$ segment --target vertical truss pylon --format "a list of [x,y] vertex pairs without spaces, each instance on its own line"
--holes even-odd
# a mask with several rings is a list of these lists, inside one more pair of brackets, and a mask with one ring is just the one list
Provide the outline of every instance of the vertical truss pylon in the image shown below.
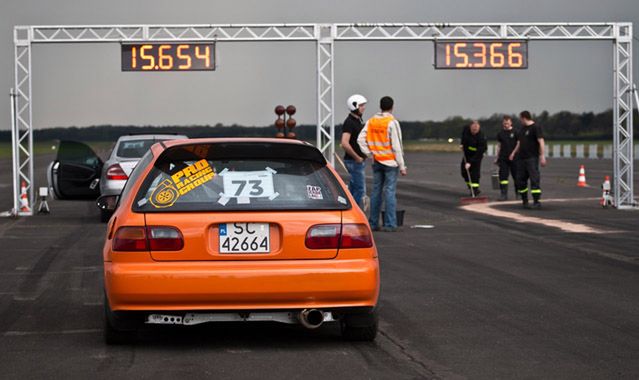
[[14,66],[14,90],[11,94],[12,98],[12,131],[13,185],[14,196],[12,214],[17,215],[33,215],[33,209],[25,210],[20,210],[20,191],[22,182],[26,183],[26,189],[30,206],[34,205],[33,176],[33,170],[34,166],[33,157],[32,107],[31,48],[28,28],[15,28],[14,33],[14,54],[15,59]]
[[614,204],[619,208],[635,208],[633,181],[633,129],[632,32],[632,23],[602,22],[598,23],[433,23],[301,24],[216,24],[162,25],[148,24],[124,25],[14,26],[14,90],[12,94],[13,202],[13,215],[31,215],[32,211],[20,211],[20,184],[25,181],[30,205],[34,204],[33,160],[31,48],[33,44],[48,43],[111,43],[157,41],[219,41],[232,42],[255,41],[308,41],[316,43],[317,107],[317,146],[330,162],[334,162],[335,144],[334,92],[335,82],[334,73],[335,43],[342,41],[420,41],[480,39],[545,40],[567,41],[572,40],[608,40],[614,43],[613,69],[614,181]]
[[633,187],[633,92],[632,69],[632,24],[625,24],[615,26],[616,38],[613,51],[614,79],[613,92],[614,151],[613,155],[614,181],[614,204],[621,209],[631,208],[635,207]]
[[334,163],[334,155],[335,151],[334,140],[334,129],[335,125],[334,118],[334,27],[331,25],[318,25],[316,28],[317,46],[317,114],[318,119],[317,124],[317,146],[331,163]]

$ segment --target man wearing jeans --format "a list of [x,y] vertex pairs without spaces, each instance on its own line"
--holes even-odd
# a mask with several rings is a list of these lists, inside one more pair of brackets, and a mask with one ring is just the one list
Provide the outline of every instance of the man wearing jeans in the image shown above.
[[364,125],[362,118],[365,108],[367,100],[361,95],[355,94],[348,98],[347,102],[347,106],[350,112],[343,124],[341,140],[341,145],[345,152],[344,161],[346,167],[350,175],[350,179],[348,187],[350,192],[360,208],[364,209],[363,199],[366,192],[365,181],[365,163],[366,155],[361,151],[357,141],[358,136]]
[[398,174],[407,175],[407,169],[404,162],[402,144],[402,137],[399,122],[393,117],[392,113],[394,102],[391,97],[386,96],[380,99],[380,112],[369,119],[359,135],[357,142],[364,154],[373,156],[373,189],[371,197],[371,205],[369,221],[371,228],[376,231],[380,230],[379,221],[383,192],[385,207],[385,214],[381,231],[393,232],[397,230],[396,209],[396,187]]

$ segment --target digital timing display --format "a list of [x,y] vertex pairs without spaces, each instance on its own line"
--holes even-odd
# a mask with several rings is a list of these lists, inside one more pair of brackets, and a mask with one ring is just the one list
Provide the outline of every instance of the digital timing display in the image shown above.
[[215,43],[142,43],[140,44],[121,44],[122,71],[135,71],[150,72],[173,71],[198,71],[215,70]]
[[526,69],[528,66],[528,54],[527,41],[499,40],[466,40],[462,41],[436,41],[435,46],[435,69]]

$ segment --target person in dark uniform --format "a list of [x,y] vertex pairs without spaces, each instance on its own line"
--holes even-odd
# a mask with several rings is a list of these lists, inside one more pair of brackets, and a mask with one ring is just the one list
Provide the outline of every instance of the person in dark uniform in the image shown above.
[[367,101],[365,97],[358,94],[349,97],[347,101],[347,106],[350,112],[343,124],[341,140],[341,145],[345,152],[344,157],[344,163],[350,175],[350,179],[348,187],[353,197],[360,208],[364,209],[363,199],[366,193],[365,176],[365,164],[366,156],[361,150],[357,142],[357,138],[364,126],[362,116],[365,110]]
[[[477,196],[480,192],[480,182],[481,162],[484,154],[487,148],[487,142],[483,133],[480,129],[479,121],[473,120],[469,126],[464,127],[461,140],[461,146],[464,156],[461,163],[461,174],[465,181],[472,195]],[[468,175],[470,173],[470,179]]]
[[[542,127],[536,124],[533,120],[529,111],[523,111],[520,113],[521,129],[517,132],[518,141],[515,148],[509,158],[512,162],[519,153],[519,159],[517,162],[517,181],[516,186],[522,198],[522,204],[525,209],[531,208],[528,199],[528,193],[530,192],[534,201],[532,207],[537,209],[541,208],[540,197],[541,199],[540,176],[539,165],[546,166],[545,151],[545,144]],[[528,187],[528,181],[530,181],[530,190]]]
[[518,156],[513,158],[512,162],[509,158],[517,143],[517,137],[516,132],[513,128],[512,117],[505,115],[502,121],[502,129],[497,135],[497,150],[496,155],[497,157],[494,162],[499,168],[499,173],[500,189],[501,193],[499,201],[504,201],[508,199],[508,194],[509,176],[512,176],[515,186],[515,190],[517,193],[516,178],[516,168]]

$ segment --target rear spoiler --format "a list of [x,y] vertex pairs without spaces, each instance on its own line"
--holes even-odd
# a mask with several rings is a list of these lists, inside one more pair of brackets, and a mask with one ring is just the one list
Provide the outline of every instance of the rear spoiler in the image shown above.
[[300,144],[269,142],[213,142],[209,143],[200,143],[182,144],[170,147],[165,150],[158,159],[156,163],[161,163],[165,161],[174,161],[179,160],[184,161],[205,159],[209,160],[232,159],[294,159],[314,162],[323,166],[327,166],[327,161],[321,152],[315,147],[309,144]]
[[121,136],[129,136],[148,135],[185,135],[184,133],[172,132],[153,133],[145,132],[130,132],[123,135]]

